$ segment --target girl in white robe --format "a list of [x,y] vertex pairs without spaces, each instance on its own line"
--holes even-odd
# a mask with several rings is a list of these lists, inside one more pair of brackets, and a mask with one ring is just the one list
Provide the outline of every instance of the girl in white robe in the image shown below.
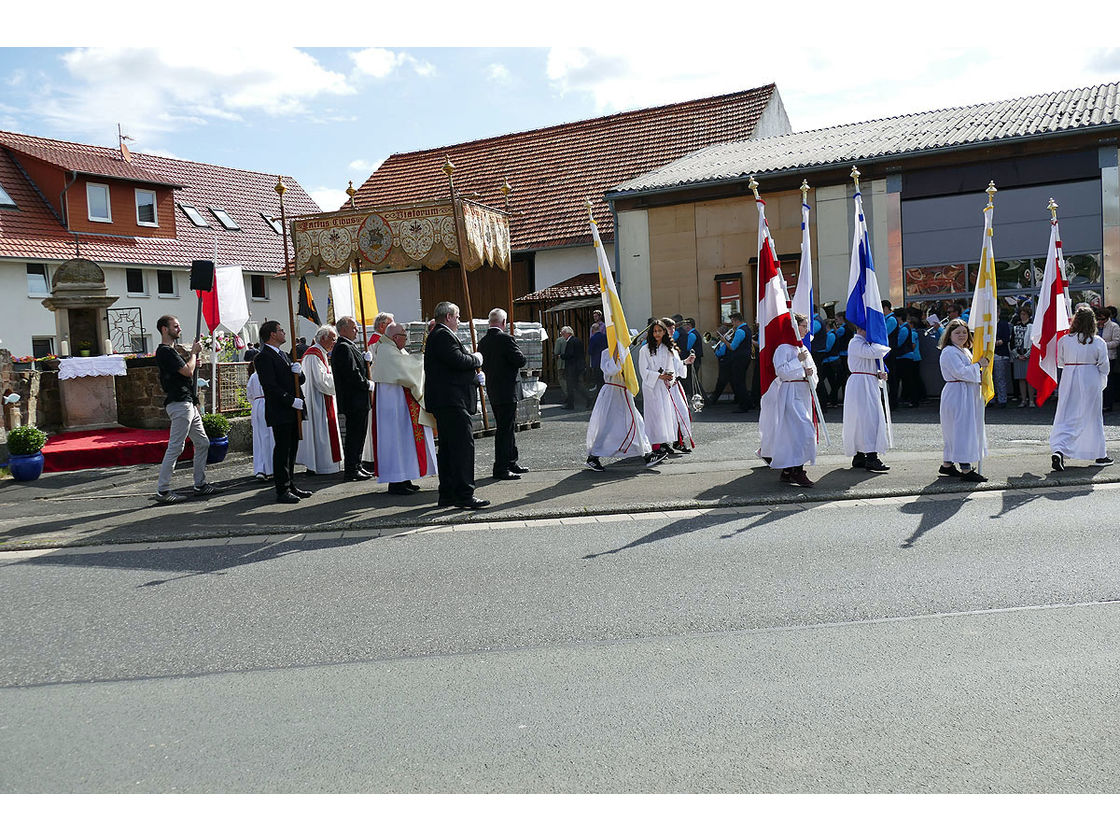
[[251,407],[251,414],[253,468],[255,477],[260,480],[267,480],[272,478],[274,441],[272,429],[266,424],[264,392],[252,362],[250,362],[250,374],[246,388],[246,395]]
[[939,340],[941,373],[945,381],[940,398],[940,415],[943,439],[943,463],[939,470],[940,476],[956,476],[966,481],[981,482],[988,480],[971,466],[988,453],[980,391],[982,369],[989,361],[984,357],[977,363],[972,363],[972,335],[966,323],[957,317],[950,322]]
[[644,392],[643,416],[647,434],[654,452],[670,451],[672,442],[678,440],[678,429],[687,421],[679,416],[679,411],[672,398],[671,389],[675,387],[677,377],[687,374],[687,370],[674,349],[671,334],[661,321],[655,321],[651,327],[647,341],[638,350],[638,372]]
[[1063,470],[1065,458],[1092,460],[1104,466],[1113,462],[1107,457],[1102,408],[1102,393],[1107,384],[1110,364],[1106,344],[1097,333],[1093,312],[1083,309],[1076,312],[1068,334],[1059,339],[1057,346],[1057,366],[1062,369],[1056,413],[1050,437],[1053,470]]
[[[809,351],[802,345],[781,344],[775,348],[773,359],[776,378],[768,393],[774,392],[769,428],[762,437],[770,444],[771,469],[781,470],[780,478],[782,482],[807,487],[813,486],[804,469],[805,464],[815,464],[817,449],[812,388],[808,378],[817,372]],[[807,315],[795,313],[794,318],[799,337],[803,338],[809,328]]]
[[[596,471],[602,471],[606,468],[598,460],[602,457],[622,457],[643,456],[648,464],[652,465],[652,448],[646,433],[643,417],[637,410],[633,396],[625,385],[621,365],[615,361],[609,349],[601,351],[600,365],[605,382],[597,395],[591,414],[586,436],[587,466]],[[631,350],[627,347],[622,347],[622,363]]]
[[871,472],[884,473],[889,469],[880,459],[879,454],[889,448],[886,416],[882,400],[883,391],[879,383],[888,376],[880,362],[890,350],[888,346],[867,342],[865,330],[857,328],[857,335],[852,337],[848,346],[847,363],[850,372],[844,392],[843,403],[843,445],[845,455],[853,456],[852,467],[865,469]]

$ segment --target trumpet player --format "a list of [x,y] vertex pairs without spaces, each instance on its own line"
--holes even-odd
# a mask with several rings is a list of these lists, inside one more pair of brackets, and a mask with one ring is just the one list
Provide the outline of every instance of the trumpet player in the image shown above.
[[751,360],[752,334],[739,311],[730,314],[731,330],[729,335],[718,335],[719,342],[714,353],[719,361],[719,378],[709,401],[714,403],[722,394],[728,383],[732,388],[737,412],[741,413],[749,410],[751,405],[751,395],[747,385],[747,374]]

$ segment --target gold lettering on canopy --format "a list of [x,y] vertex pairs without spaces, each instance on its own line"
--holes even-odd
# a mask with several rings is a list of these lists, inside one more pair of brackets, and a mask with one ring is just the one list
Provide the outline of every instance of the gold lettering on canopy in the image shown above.
[[[459,259],[454,220],[450,201],[384,208],[372,211],[347,211],[302,217],[291,221],[291,233],[295,248],[295,275],[348,272],[355,257],[360,257],[364,268],[375,270],[414,270],[422,267],[434,270]],[[467,200],[459,200],[467,251],[464,263],[469,272],[485,264],[508,270],[510,258],[509,217],[502,211]]]

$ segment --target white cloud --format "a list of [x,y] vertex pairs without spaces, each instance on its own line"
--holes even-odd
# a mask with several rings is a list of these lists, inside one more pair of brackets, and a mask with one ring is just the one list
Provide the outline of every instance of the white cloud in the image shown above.
[[250,111],[273,116],[306,113],[309,102],[323,95],[343,95],[355,93],[342,74],[325,69],[313,57],[297,49],[284,47],[264,51],[234,46],[211,50],[179,46],[154,48],[80,48],[64,54],[62,62],[77,85],[48,91],[46,95],[36,99],[32,109],[56,126],[80,130],[102,129],[107,121],[124,123],[134,135],[155,136],[186,126],[207,124],[215,120],[242,121]]
[[501,84],[509,84],[512,80],[512,76],[507,67],[499,63],[491,63],[486,69],[486,75],[489,80]]
[[420,60],[410,56],[408,58],[409,63],[417,74],[423,77],[431,77],[437,75],[436,67],[429,62]]
[[436,75],[436,67],[429,62],[418,59],[406,52],[396,52],[382,48],[372,47],[356,52],[349,53],[358,74],[380,79],[388,76],[396,69],[408,65],[417,75],[428,77]]
[[351,161],[347,167],[351,170],[368,174],[376,170],[385,161],[385,157],[371,162],[364,159],[358,159]]
[[334,211],[339,209],[350,199],[345,190],[321,186],[307,191],[310,196],[323,211]]

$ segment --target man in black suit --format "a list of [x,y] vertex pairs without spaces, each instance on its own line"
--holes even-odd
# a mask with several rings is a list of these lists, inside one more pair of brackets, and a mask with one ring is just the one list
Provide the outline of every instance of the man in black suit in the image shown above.
[[506,331],[507,313],[499,307],[490,312],[488,333],[478,342],[478,348],[483,357],[482,369],[485,376],[487,394],[495,417],[495,458],[493,477],[498,480],[515,480],[528,470],[517,463],[518,453],[515,441],[515,426],[518,396],[517,382],[520,370],[526,363],[526,359],[513,337]]
[[286,341],[285,331],[276,320],[268,320],[260,328],[261,351],[254,360],[256,371],[265,396],[265,410],[266,424],[272,429],[274,438],[273,470],[277,501],[285,503],[297,503],[300,498],[310,497],[313,492],[296,487],[292,481],[299,440],[297,412],[304,410],[304,403],[294,383],[294,375],[301,384],[304,380],[301,365],[293,362],[279,347]]
[[348,481],[368,480],[374,476],[362,467],[361,458],[371,411],[370,394],[374,388],[374,383],[369,380],[367,364],[372,359],[370,351],[363,353],[357,345],[358,328],[354,317],[344,316],[335,322],[339,338],[330,356],[339,410],[344,414],[346,421],[343,443],[344,477]]
[[567,399],[564,408],[573,409],[576,395],[580,396],[585,408],[589,407],[590,401],[586,390],[581,385],[585,364],[584,349],[581,341],[570,328],[566,328],[569,332],[568,339],[563,351],[562,356],[565,365],[564,370],[567,387]]
[[490,502],[474,497],[474,445],[471,420],[477,397],[476,388],[484,378],[479,369],[484,361],[481,354],[467,351],[458,337],[459,307],[447,301],[438,303],[434,312],[435,324],[427,338],[424,354],[424,406],[436,419],[438,435],[437,464],[439,475],[439,506],[454,506],[470,509],[480,509]]

